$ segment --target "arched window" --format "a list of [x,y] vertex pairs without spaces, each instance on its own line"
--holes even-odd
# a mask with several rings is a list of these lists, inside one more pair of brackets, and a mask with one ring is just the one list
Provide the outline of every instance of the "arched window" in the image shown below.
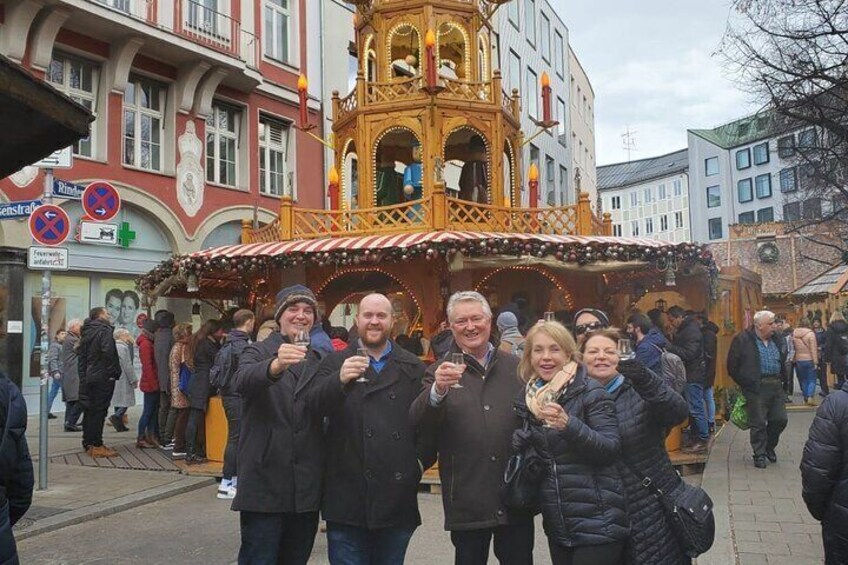
[[419,32],[412,24],[404,23],[395,26],[388,34],[388,45],[389,77],[394,78],[408,78],[420,75],[421,45]]
[[444,22],[439,27],[437,46],[437,52],[439,75],[451,79],[468,80],[469,71],[467,31],[458,24],[453,22]]

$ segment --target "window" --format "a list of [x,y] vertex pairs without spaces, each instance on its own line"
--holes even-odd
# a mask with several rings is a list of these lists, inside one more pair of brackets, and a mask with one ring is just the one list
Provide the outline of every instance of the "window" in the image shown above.
[[705,175],[709,176],[719,175],[719,166],[718,157],[713,157],[705,159]]
[[540,42],[540,49],[542,58],[549,63],[551,62],[550,28],[550,20],[546,14],[541,13],[540,19],[541,23],[540,28],[541,35]]
[[767,198],[772,196],[771,175],[769,174],[762,175],[758,175],[755,179],[756,190],[756,194],[757,198]]
[[660,216],[660,232],[664,232],[668,231],[669,227],[668,217],[667,215],[664,215]]
[[[54,53],[46,74],[47,80],[56,88],[90,111],[95,112],[98,83],[98,67],[82,60]],[[93,157],[94,129],[92,126],[90,135],[74,144],[73,153],[80,156]]]
[[639,234],[639,222],[638,220],[634,220],[632,221],[631,222],[631,236],[638,236]]
[[772,207],[768,207],[757,210],[757,223],[766,223],[774,221],[774,212]]
[[768,163],[770,159],[769,152],[769,146],[768,142],[764,142],[753,147],[753,160],[755,165],[760,165]]
[[636,192],[631,192],[630,195],[630,207],[633,208],[637,207],[639,204],[638,193]]
[[289,62],[291,58],[290,39],[291,13],[290,0],[265,0],[264,13],[264,52],[267,57],[283,62]]
[[658,190],[658,199],[661,200],[666,200],[668,197],[666,185],[664,183],[659,185]]
[[547,202],[549,206],[556,206],[556,167],[554,159],[546,155],[545,160],[546,179],[547,191]]
[[516,89],[521,91],[521,58],[512,50],[510,50],[509,63],[509,82],[510,90]]
[[219,17],[223,25],[223,16],[220,12],[217,0],[190,0],[188,3],[188,14],[186,26],[193,29],[195,33],[211,36],[217,38],[226,38],[223,33],[229,33],[229,29],[219,29]]
[[741,203],[749,202],[753,200],[753,196],[752,179],[749,178],[740,180],[737,184],[738,200]]
[[737,170],[748,169],[751,165],[751,156],[750,149],[746,149],[740,150],[736,152],[736,166]]
[[683,215],[684,214],[680,211],[674,213],[675,221],[675,229],[680,229],[684,227]]
[[811,128],[803,131],[798,134],[798,143],[797,145],[798,149],[811,149],[815,148],[816,144],[816,130]]
[[787,222],[792,222],[800,220],[801,216],[801,208],[799,202],[794,202],[783,205],[783,220]]
[[649,235],[653,234],[653,219],[654,218],[650,217],[645,219],[645,235]]
[[738,215],[738,224],[755,224],[755,214],[754,210],[749,212],[745,212]]
[[290,126],[284,122],[260,116],[259,129],[260,161],[260,193],[278,196],[283,196],[289,170],[290,152]]
[[792,192],[797,190],[797,170],[795,167],[791,167],[780,170],[780,189],[782,193]]
[[539,97],[538,88],[538,78],[535,72],[528,67],[527,72],[527,90],[526,88],[527,95],[526,97],[527,101],[528,115],[533,118],[538,118],[538,101]]
[[507,4],[508,16],[509,20],[517,30],[520,28],[520,21],[519,6],[518,2],[511,2]]
[[803,163],[797,167],[798,172],[797,176],[799,185],[803,190],[808,190],[814,186],[815,175],[816,173],[814,165],[811,163]]
[[611,197],[611,209],[614,210],[620,210],[621,208],[621,197],[619,196],[615,196]]
[[621,237],[623,235],[622,232],[622,225],[620,224],[614,224],[613,227],[613,236]]
[[820,198],[808,198],[803,201],[803,218],[807,220],[813,220],[820,219],[822,215],[822,207]]
[[206,122],[206,178],[207,182],[235,187],[237,183],[237,173],[238,151],[240,128],[240,112],[231,106],[215,104]]
[[795,140],[794,134],[793,134],[779,138],[777,142],[778,150],[778,156],[781,158],[787,158],[792,157],[795,153]]
[[125,13],[130,14],[131,11],[130,0],[97,0],[101,3],[114,9]]
[[565,204],[567,203],[568,183],[568,169],[560,164],[559,171],[559,188],[561,203]]
[[715,240],[723,238],[722,231],[722,218],[713,218],[708,220],[709,240]]
[[564,45],[564,40],[560,32],[555,30],[554,35],[554,56],[556,73],[562,78],[564,78],[564,70],[565,66],[564,61],[565,56]]
[[710,208],[721,206],[720,186],[715,185],[713,186],[707,187],[707,207]]
[[526,29],[525,31],[528,42],[535,46],[536,44],[536,23],[535,0],[525,0],[524,4],[525,8],[525,21]]
[[653,202],[653,193],[652,188],[649,187],[644,189],[644,200],[645,204]]
[[163,126],[163,110],[165,102],[165,89],[157,83],[132,76],[125,89],[123,102],[124,110],[124,164],[154,171],[161,171],[161,145]]
[[682,181],[680,180],[674,180],[672,184],[673,186],[673,194],[675,197],[682,196]]
[[566,107],[565,102],[562,98],[557,98],[557,110],[558,114],[556,118],[559,122],[558,128],[558,140],[562,145],[566,145],[567,141],[566,128]]

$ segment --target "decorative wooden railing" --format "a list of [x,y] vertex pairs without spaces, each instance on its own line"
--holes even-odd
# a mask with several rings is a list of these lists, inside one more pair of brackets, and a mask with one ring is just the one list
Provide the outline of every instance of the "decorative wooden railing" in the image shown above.
[[492,85],[491,81],[481,82],[474,82],[452,79],[445,77],[439,77],[445,89],[441,95],[450,98],[457,98],[462,100],[492,102]]
[[338,101],[338,109],[337,120],[343,120],[349,115],[356,111],[358,104],[357,92],[354,90],[343,98]]
[[424,97],[419,93],[421,77],[412,77],[405,79],[381,83],[371,82],[367,83],[365,88],[366,96],[366,104],[376,104],[390,102],[395,102],[400,99],[407,100],[414,98],[417,96]]
[[601,220],[592,213],[588,193],[582,193],[576,205],[551,208],[514,208],[479,204],[447,196],[443,183],[436,183],[432,195],[424,199],[390,206],[365,209],[339,210],[305,209],[295,207],[291,198],[286,196],[282,199],[279,219],[254,231],[249,220],[242,223],[242,243],[294,240],[439,230],[542,234],[611,235],[612,225],[609,213]]

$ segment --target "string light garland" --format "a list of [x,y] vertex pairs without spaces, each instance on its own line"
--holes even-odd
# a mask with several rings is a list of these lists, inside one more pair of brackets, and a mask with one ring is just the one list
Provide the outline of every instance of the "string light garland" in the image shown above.
[[533,272],[538,274],[550,282],[562,293],[568,309],[574,309],[574,300],[570,291],[563,286],[559,279],[547,270],[542,268],[523,265],[511,266],[499,268],[488,274],[476,285],[475,291],[480,292],[490,279],[500,274],[518,271]]

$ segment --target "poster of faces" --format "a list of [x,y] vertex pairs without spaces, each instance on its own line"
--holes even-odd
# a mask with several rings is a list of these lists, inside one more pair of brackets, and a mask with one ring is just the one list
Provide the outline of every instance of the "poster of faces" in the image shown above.
[[146,317],[146,313],[142,310],[139,294],[135,291],[133,281],[118,279],[101,279],[100,287],[104,293],[103,304],[107,310],[114,328],[124,328],[128,330],[134,339],[140,333],[140,326]]

